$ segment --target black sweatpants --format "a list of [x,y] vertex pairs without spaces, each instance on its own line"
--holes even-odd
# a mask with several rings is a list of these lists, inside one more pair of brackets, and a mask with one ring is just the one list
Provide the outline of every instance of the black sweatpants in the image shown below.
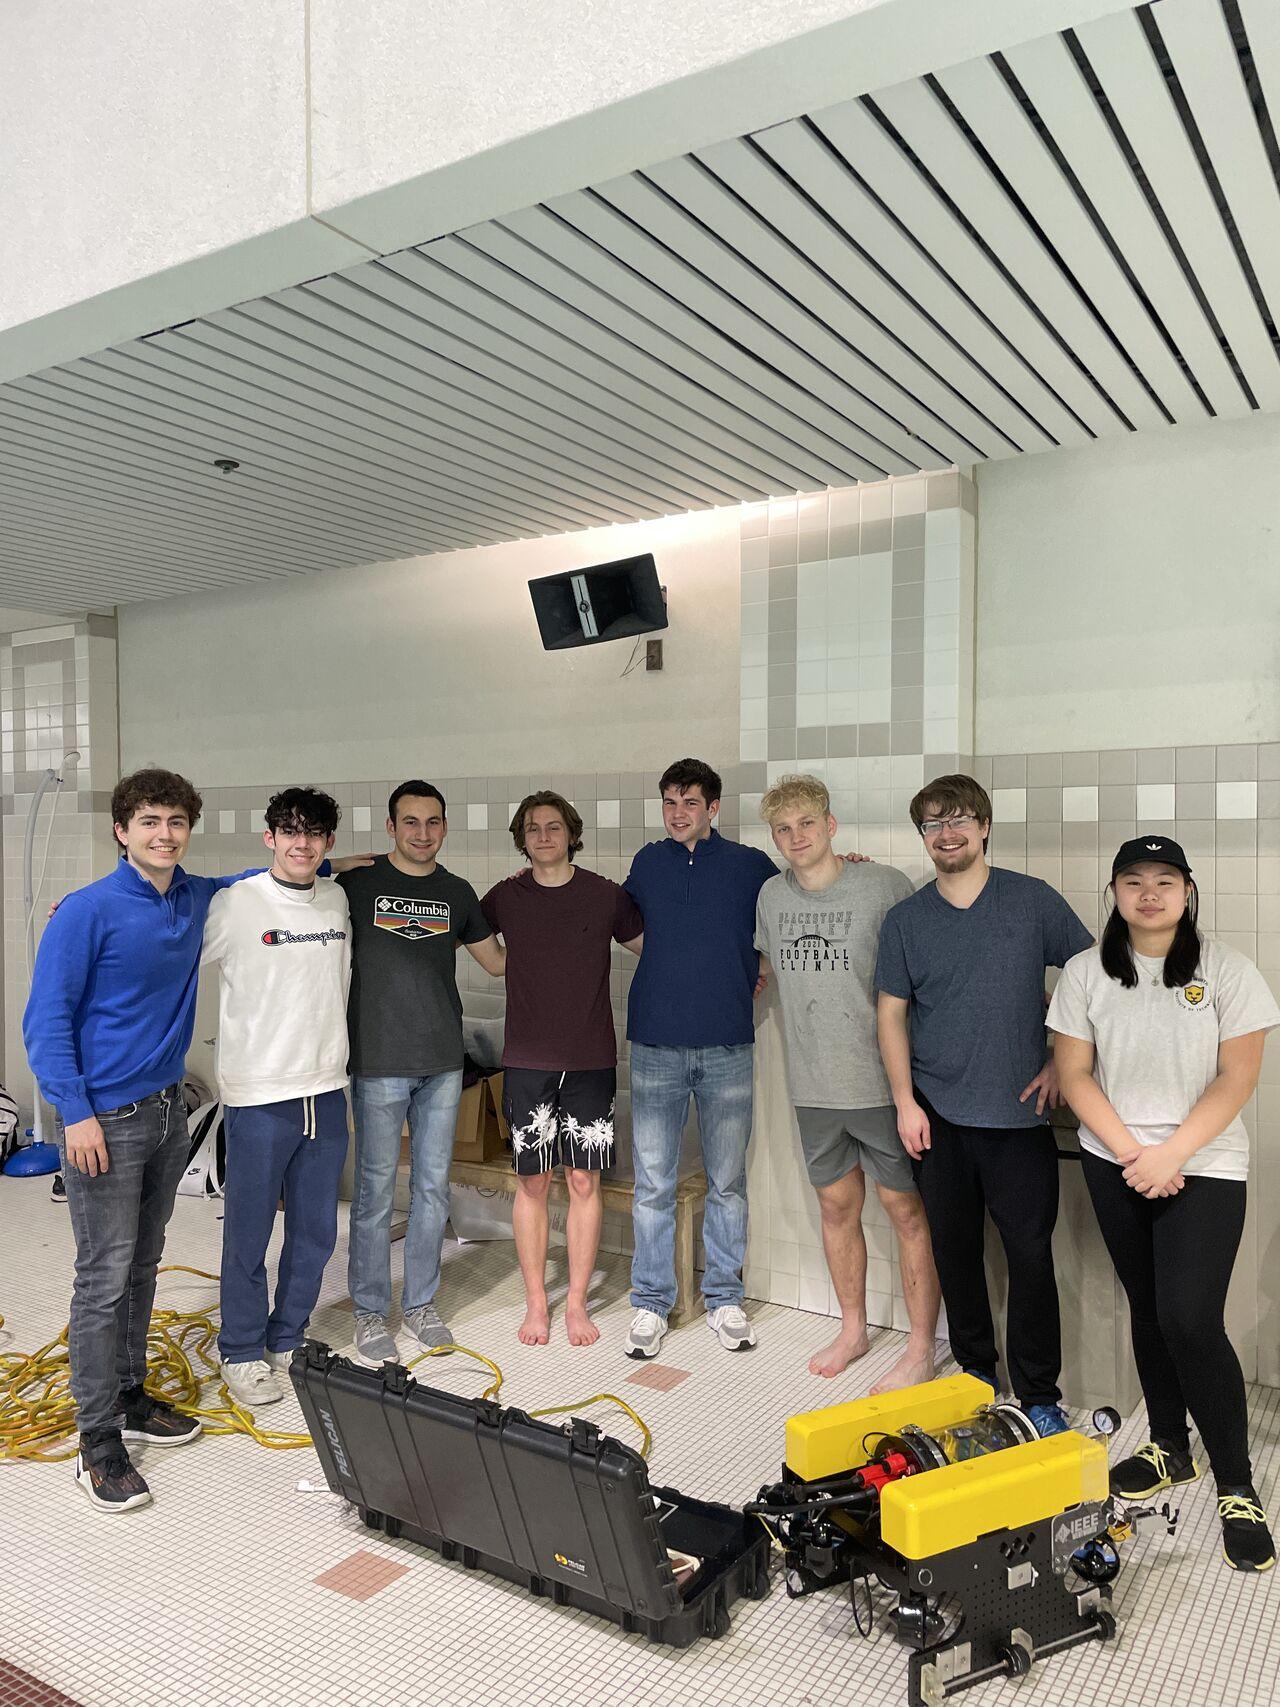
[[1224,1312],[1227,1292],[1244,1225],[1246,1182],[1187,1175],[1183,1190],[1168,1198],[1150,1200],[1127,1185],[1120,1166],[1087,1153],[1082,1156],[1084,1175],[1105,1242],[1129,1302],[1135,1360],[1147,1408],[1151,1437],[1163,1446],[1188,1449],[1188,1412],[1199,1430],[1217,1482],[1232,1487],[1251,1483],[1245,1386],[1240,1363],[1225,1331]]
[[1004,1129],[957,1126],[946,1120],[916,1092],[930,1122],[931,1147],[912,1165],[929,1223],[933,1252],[946,1308],[952,1353],[963,1370],[995,1372],[997,1364],[996,1341],[984,1266],[985,1212],[989,1212],[1005,1249],[1009,1278],[1006,1340],[1011,1387],[1023,1406],[1057,1402],[1060,1396],[1061,1340],[1059,1305],[1051,1242],[1060,1202],[1055,1138],[1049,1126]]

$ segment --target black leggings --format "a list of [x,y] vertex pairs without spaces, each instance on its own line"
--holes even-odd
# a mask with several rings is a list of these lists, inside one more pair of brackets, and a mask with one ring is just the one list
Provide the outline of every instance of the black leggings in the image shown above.
[[1126,1184],[1121,1166],[1084,1152],[1083,1173],[1106,1245],[1129,1302],[1134,1353],[1153,1439],[1169,1448],[1189,1449],[1188,1412],[1198,1428],[1218,1485],[1235,1486],[1251,1483],[1246,1395],[1241,1367],[1224,1326],[1225,1300],[1245,1220],[1246,1182],[1187,1175],[1184,1189],[1169,1198],[1149,1200]]

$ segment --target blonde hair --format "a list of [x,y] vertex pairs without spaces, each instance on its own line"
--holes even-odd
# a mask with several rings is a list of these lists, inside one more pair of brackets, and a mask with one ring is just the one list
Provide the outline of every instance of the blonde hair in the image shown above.
[[796,807],[806,808],[823,817],[830,815],[830,797],[828,789],[819,778],[806,774],[791,774],[782,777],[761,796],[760,817],[771,825],[787,810]]

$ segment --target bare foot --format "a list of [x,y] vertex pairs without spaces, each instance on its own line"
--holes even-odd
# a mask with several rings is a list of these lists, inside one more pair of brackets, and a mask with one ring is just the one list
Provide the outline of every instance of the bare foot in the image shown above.
[[852,1362],[865,1355],[869,1349],[869,1341],[865,1327],[850,1328],[842,1327],[834,1341],[811,1357],[808,1367],[810,1373],[827,1378],[832,1378],[842,1373]]
[[568,1302],[566,1306],[565,1321],[569,1343],[574,1346],[583,1346],[596,1343],[600,1337],[600,1331],[590,1317],[584,1305]]
[[934,1354],[932,1345],[922,1350],[915,1347],[909,1342],[902,1355],[879,1382],[871,1389],[874,1395],[931,1381],[935,1378]]
[[525,1345],[538,1345],[547,1344],[549,1340],[549,1311],[546,1301],[539,1303],[528,1302],[525,1317],[518,1331],[518,1339]]

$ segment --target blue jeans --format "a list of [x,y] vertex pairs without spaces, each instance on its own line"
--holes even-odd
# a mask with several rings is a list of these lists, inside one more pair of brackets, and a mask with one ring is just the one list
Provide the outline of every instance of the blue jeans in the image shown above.
[[444,1231],[450,1208],[449,1174],[462,1080],[461,1069],[418,1078],[379,1076],[354,1078],[352,1090],[356,1140],[354,1196],[350,1218],[349,1287],[356,1313],[387,1317],[391,1307],[390,1227],[403,1128],[407,1115],[411,1139],[409,1221],[404,1254],[403,1308],[407,1311],[431,1301],[438,1290]]
[[[220,1354],[224,1362],[260,1361],[264,1350],[287,1352],[301,1344],[322,1283],[324,1270],[336,1244],[338,1191],[349,1142],[344,1091],[336,1089],[318,1095],[259,1105],[226,1107],[226,1179],[221,1288]],[[265,1259],[281,1197],[284,1201],[284,1232],[273,1304],[269,1311]]]
[[68,1166],[61,1122],[58,1129],[69,1212],[77,1246],[68,1338],[70,1386],[81,1436],[121,1429],[123,1421],[120,1393],[142,1385],[146,1375],[146,1345],[164,1236],[190,1147],[181,1087],[176,1083],[133,1104],[98,1114],[108,1151],[108,1170],[93,1177]]
[[708,1310],[743,1300],[742,1270],[747,1240],[746,1158],[752,1123],[753,1045],[697,1048],[660,1047],[632,1043],[630,1061],[633,1154],[635,1177],[631,1305],[667,1317],[677,1298],[674,1262],[675,1200],[681,1139],[691,1094],[696,1105],[703,1161],[708,1183],[703,1230],[706,1259],[702,1288]]

